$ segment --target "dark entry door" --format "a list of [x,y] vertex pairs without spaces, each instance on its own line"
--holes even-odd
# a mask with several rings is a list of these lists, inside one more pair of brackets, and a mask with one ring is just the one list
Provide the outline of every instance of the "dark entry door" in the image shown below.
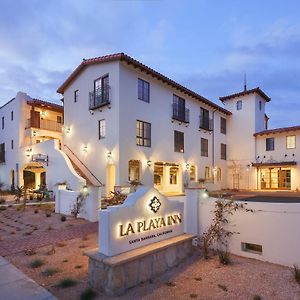
[[23,173],[24,183],[24,188],[35,189],[35,175],[34,173],[30,171],[25,171],[24,169]]
[[40,113],[41,112],[32,110],[30,111],[31,117],[31,127],[40,128]]

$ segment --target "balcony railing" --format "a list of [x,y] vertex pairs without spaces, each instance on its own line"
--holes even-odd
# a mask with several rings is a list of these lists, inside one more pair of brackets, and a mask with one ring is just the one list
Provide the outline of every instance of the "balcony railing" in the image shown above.
[[53,131],[62,132],[62,124],[52,120],[42,119],[33,119],[29,118],[31,119],[27,119],[26,129],[29,128],[36,128]]
[[181,122],[185,123],[189,123],[189,109],[186,108],[178,105],[178,104],[173,103],[172,106],[173,108],[172,119],[174,119]]
[[206,118],[200,115],[199,120],[200,118],[199,128],[207,131],[213,131],[213,120],[208,118]]
[[103,106],[111,104],[110,103],[110,94],[109,89],[110,91],[110,85],[109,87],[108,85],[101,88],[94,90],[94,91],[89,93],[89,109],[91,110],[96,109]]

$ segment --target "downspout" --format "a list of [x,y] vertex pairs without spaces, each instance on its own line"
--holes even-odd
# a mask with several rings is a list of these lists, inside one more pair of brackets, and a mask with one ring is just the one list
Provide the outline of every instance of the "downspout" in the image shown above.
[[212,114],[212,128],[213,126],[212,131],[212,163],[213,173],[212,171],[213,179],[213,185],[215,182],[215,136],[214,132],[215,128],[215,112],[218,110],[216,109],[215,109]]

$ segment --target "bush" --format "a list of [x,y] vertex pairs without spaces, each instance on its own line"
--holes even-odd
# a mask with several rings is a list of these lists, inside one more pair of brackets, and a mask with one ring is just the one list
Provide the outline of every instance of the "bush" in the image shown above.
[[293,274],[295,279],[298,284],[300,284],[300,268],[296,265],[294,265],[293,268]]
[[35,209],[34,212],[36,215],[38,213],[38,209]]
[[29,265],[31,268],[37,268],[45,264],[45,261],[41,259],[35,259],[31,261]]
[[218,251],[218,255],[220,263],[224,265],[229,265],[231,261],[230,260],[230,256],[228,252],[226,251]]
[[8,208],[7,207],[3,206],[0,206],[0,211],[4,211]]
[[3,204],[7,201],[5,199],[1,198],[0,199],[0,204]]
[[262,299],[261,296],[257,295],[254,295],[253,298],[253,300],[261,300]]
[[57,273],[61,271],[60,270],[56,268],[47,268],[46,270],[42,272],[42,275],[46,277],[48,277],[52,276]]
[[71,287],[77,284],[77,281],[74,280],[70,278],[65,278],[61,280],[56,286],[56,287],[60,288],[64,288]]
[[61,216],[61,221],[64,222],[66,221],[66,216],[64,215]]
[[97,295],[97,294],[92,288],[88,288],[83,292],[82,293],[80,297],[80,300],[90,300],[94,299]]

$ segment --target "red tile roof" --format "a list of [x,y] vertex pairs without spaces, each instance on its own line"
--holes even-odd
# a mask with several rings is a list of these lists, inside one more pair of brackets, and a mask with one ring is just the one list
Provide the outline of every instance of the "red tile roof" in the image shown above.
[[254,136],[258,136],[274,134],[288,132],[300,130],[300,125],[296,126],[288,127],[281,128],[277,128],[275,129],[265,130],[260,132],[254,133]]
[[231,112],[221,107],[200,95],[193,91],[189,89],[170,79],[164,75],[145,65],[131,57],[123,53],[113,54],[94,58],[88,59],[84,59],[81,63],[70,75],[62,85],[58,88],[57,92],[63,94],[66,88],[79,74],[85,67],[90,65],[113,61],[123,61],[147,73],[168,84],[186,94],[224,113],[224,114],[231,115]]
[[238,93],[233,94],[221,97],[219,97],[220,101],[222,101],[222,102],[233,98],[240,97],[246,95],[253,94],[251,93],[256,93],[258,94],[268,102],[272,99],[266,95],[259,87],[257,87],[252,89],[243,91]]
[[27,100],[27,104],[32,105],[34,105],[40,107],[45,107],[46,109],[50,109],[59,112],[63,112],[64,109],[63,106],[62,106],[58,104],[42,100],[38,99]]

